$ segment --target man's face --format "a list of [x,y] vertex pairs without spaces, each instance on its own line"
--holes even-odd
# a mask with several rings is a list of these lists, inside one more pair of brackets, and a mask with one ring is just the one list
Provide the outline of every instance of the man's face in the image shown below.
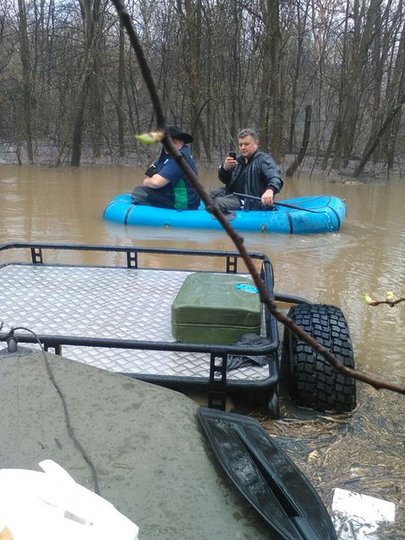
[[238,143],[239,149],[240,154],[246,159],[250,158],[256,151],[258,147],[258,142],[250,135],[246,136],[238,139]]
[[184,141],[181,140],[176,138],[173,138],[173,143],[177,150],[181,149],[184,145]]

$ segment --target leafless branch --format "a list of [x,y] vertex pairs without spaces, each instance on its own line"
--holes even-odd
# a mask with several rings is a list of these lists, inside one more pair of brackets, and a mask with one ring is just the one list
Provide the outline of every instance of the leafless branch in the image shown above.
[[298,337],[307,343],[340,373],[354,378],[370,385],[377,389],[387,389],[405,395],[405,386],[383,380],[347,367],[340,363],[333,354],[289,318],[277,309],[277,305],[270,297],[263,282],[258,273],[255,266],[244,245],[244,240],[232,227],[224,215],[214,204],[212,199],[206,191],[196,175],[182,155],[175,147],[167,132],[166,122],[154,81],[139,41],[123,2],[119,0],[111,0],[115,6],[122,23],[128,34],[136,55],[146,84],[149,91],[156,116],[157,126],[161,142],[166,150],[176,161],[181,169],[185,173],[206,206],[207,210],[219,221],[233,242],[244,261],[250,273],[259,292],[261,301],[267,305],[270,311],[277,320],[286,326]]
[[381,301],[376,300],[369,302],[368,301],[368,305],[375,306],[383,304],[386,304],[390,306],[391,307],[393,307],[401,302],[405,301],[405,297],[400,297],[402,298],[394,299],[390,300],[390,299],[381,300]]

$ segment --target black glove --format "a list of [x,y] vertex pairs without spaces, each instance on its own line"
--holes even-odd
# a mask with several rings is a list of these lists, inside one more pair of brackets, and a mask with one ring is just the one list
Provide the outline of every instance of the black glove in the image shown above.
[[156,175],[157,171],[156,168],[154,164],[152,164],[146,169],[145,174],[148,177],[152,177],[155,173]]

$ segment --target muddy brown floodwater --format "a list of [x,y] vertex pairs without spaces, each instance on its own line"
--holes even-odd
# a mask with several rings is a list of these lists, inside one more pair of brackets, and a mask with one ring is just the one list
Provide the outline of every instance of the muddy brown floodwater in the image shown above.
[[[393,381],[404,383],[405,302],[391,308],[386,305],[370,308],[361,298],[366,291],[377,299],[384,299],[387,290],[392,290],[396,296],[405,296],[405,180],[400,178],[362,183],[346,180],[331,182],[320,177],[301,177],[287,180],[281,198],[326,193],[344,198],[348,208],[348,215],[340,232],[335,234],[295,236],[258,233],[244,234],[245,244],[250,251],[267,253],[274,266],[276,291],[301,296],[315,302],[333,304],[341,307],[347,319],[352,336],[357,368]],[[142,169],[125,167],[92,167],[76,169],[61,169],[0,165],[0,225],[2,233],[2,243],[16,241],[119,245],[211,249],[234,249],[233,245],[222,231],[194,231],[128,227],[105,222],[102,218],[103,208],[116,193],[127,192],[143,179]],[[403,498],[404,480],[404,434],[405,416],[404,397],[384,391],[378,392],[363,384],[359,384],[358,408],[350,415],[333,417],[295,409],[287,403],[283,406],[283,419],[272,422],[258,410],[255,414],[309,477],[330,509],[334,486],[392,501],[396,504],[396,524],[380,533],[380,538],[405,538],[405,523]],[[215,168],[200,169],[201,178],[207,189],[217,185]]]

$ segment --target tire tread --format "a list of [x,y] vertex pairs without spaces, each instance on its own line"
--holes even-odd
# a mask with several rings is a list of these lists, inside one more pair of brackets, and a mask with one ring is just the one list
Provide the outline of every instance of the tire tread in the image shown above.
[[[297,404],[324,411],[345,412],[353,410],[356,404],[356,387],[354,378],[345,376],[337,372],[327,361],[304,342],[300,340],[286,328],[284,339],[284,345],[290,366],[290,395]],[[288,315],[293,321],[325,347],[345,366],[354,368],[354,357],[351,339],[347,323],[342,311],[338,307],[324,304],[298,304],[291,308]]]

